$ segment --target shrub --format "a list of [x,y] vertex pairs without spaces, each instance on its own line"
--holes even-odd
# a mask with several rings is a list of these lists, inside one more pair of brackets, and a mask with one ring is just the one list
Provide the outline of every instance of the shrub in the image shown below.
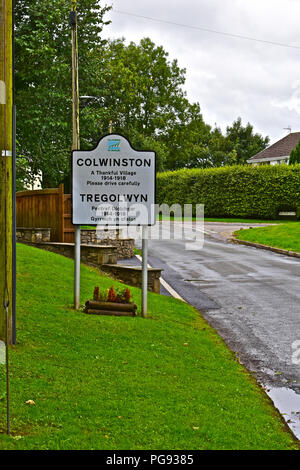
[[98,301],[99,299],[99,287],[95,287],[94,290],[93,296],[93,300]]
[[274,165],[252,166],[231,166],[207,169],[185,169],[172,172],[166,172],[158,174],[157,181],[157,203],[170,205],[178,203],[183,207],[184,204],[205,204],[205,217],[236,217],[247,218],[276,219],[282,207],[288,206],[297,210],[300,205],[300,165]]
[[291,152],[289,161],[289,165],[293,165],[299,163],[300,163],[300,142],[298,142],[297,146]]
[[122,290],[115,290],[114,286],[111,286],[110,289],[106,290],[105,292],[101,292],[98,286],[94,288],[93,296],[93,300],[96,301],[108,302],[125,303],[132,303],[132,296],[131,292],[129,288],[126,288]]
[[111,286],[110,290],[109,288],[108,297],[108,301],[111,302],[115,302],[117,297],[117,294],[114,288],[114,286]]

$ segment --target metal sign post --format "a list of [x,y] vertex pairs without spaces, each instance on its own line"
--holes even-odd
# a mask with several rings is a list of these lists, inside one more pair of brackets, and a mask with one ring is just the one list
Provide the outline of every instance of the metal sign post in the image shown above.
[[148,297],[148,226],[143,226],[142,229],[142,315],[145,319],[147,317]]
[[[78,47],[77,24],[77,0],[71,0],[71,6],[70,21],[72,40],[72,83],[73,105],[73,135],[72,150],[79,150],[80,146],[79,116],[79,91],[78,68]],[[78,311],[80,304],[80,260],[81,238],[81,232],[80,225],[75,225],[74,266],[74,308]]]
[[75,236],[74,257],[74,265],[75,263],[74,270],[75,268],[74,277],[74,307],[77,311],[78,310],[80,305],[80,269],[81,247],[81,231],[80,226],[75,226]]

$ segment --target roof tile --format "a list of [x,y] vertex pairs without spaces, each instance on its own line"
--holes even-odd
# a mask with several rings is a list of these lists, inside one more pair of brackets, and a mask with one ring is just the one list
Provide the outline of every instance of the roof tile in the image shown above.
[[258,159],[266,159],[280,157],[284,157],[289,156],[291,152],[297,145],[300,140],[300,132],[294,132],[296,133],[291,133],[272,145],[255,155],[248,160],[252,161]]

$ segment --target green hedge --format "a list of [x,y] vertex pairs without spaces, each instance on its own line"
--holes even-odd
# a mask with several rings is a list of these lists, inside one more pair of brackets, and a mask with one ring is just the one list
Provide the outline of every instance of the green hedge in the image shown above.
[[158,174],[157,181],[157,204],[165,203],[169,205],[177,203],[182,204],[205,204],[205,217],[238,217],[249,218],[276,219],[279,211],[290,210],[299,210],[300,204],[300,165],[274,165],[252,166],[232,166],[208,169],[185,169],[172,172],[166,172]]

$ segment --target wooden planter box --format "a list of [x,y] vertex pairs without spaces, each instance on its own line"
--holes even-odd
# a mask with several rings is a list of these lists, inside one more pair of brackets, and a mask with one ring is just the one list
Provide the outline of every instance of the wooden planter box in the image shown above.
[[123,303],[109,302],[90,300],[88,300],[85,305],[84,312],[88,314],[99,315],[125,316],[137,316],[137,305],[133,303],[129,303],[127,304]]

